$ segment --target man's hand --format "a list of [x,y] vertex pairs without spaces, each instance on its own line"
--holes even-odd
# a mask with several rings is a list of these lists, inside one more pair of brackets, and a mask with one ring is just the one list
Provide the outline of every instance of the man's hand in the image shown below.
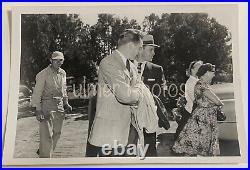
[[72,105],[71,107],[68,103],[64,105],[65,113],[71,113],[72,111]]
[[143,83],[143,80],[141,80],[145,78],[143,77],[137,76],[136,80],[136,84],[140,83],[138,84]]
[[44,114],[43,114],[42,110],[37,110],[35,111],[36,119],[40,122],[42,122],[45,118]]

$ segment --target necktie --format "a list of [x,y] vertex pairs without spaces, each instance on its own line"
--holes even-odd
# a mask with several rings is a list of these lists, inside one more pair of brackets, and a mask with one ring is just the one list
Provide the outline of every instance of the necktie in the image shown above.
[[130,64],[128,58],[126,61],[126,67],[130,73]]
[[138,74],[141,74],[141,69],[142,63],[138,63],[137,70],[138,68]]

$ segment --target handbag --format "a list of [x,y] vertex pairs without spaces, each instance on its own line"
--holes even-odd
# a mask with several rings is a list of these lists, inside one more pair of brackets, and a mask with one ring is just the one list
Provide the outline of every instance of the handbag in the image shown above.
[[177,100],[176,106],[178,107],[176,108],[184,108],[187,102],[186,98],[184,97],[186,96],[180,96]]
[[224,112],[221,111],[221,108],[218,108],[217,111],[217,121],[225,121],[226,120],[226,116]]
[[181,120],[183,111],[184,111],[186,103],[187,103],[185,96],[181,96],[177,99],[175,100],[177,100],[176,104],[176,108],[173,108],[172,111],[171,119],[174,121],[176,121],[179,125],[179,123]]

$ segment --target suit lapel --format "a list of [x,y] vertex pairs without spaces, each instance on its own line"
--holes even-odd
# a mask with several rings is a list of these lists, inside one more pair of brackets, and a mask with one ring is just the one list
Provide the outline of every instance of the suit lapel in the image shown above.
[[131,71],[132,75],[131,80],[131,85],[135,85],[137,76],[138,76],[137,70],[134,64],[132,62],[131,67]]
[[131,78],[130,75],[129,71],[128,71],[126,67],[124,70],[125,75],[129,78]]
[[115,58],[120,65],[126,76],[130,79],[130,77],[131,79],[130,74],[122,60],[121,57],[118,52],[115,51],[114,54],[115,52],[114,56],[115,54]]
[[149,62],[146,62],[145,65],[142,76],[144,77],[148,77],[150,73],[149,69],[150,71],[150,67]]

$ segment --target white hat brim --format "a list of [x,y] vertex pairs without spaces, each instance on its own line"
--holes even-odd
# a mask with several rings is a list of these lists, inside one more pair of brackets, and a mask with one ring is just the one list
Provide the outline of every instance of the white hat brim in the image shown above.
[[145,46],[149,46],[160,47],[159,45],[153,44],[142,44]]
[[53,59],[64,59],[64,57],[60,56],[56,56],[56,57],[51,58]]

